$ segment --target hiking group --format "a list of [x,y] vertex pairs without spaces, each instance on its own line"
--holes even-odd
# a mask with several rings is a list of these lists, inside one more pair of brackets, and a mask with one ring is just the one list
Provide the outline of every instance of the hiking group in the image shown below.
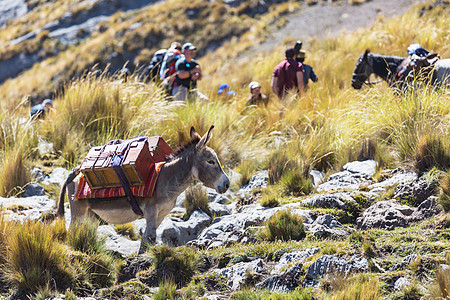
[[[186,43],[182,45],[178,42],[173,42],[168,49],[159,49],[154,55],[148,68],[148,76],[152,79],[162,82],[168,95],[174,100],[184,101],[198,98],[202,100],[209,101],[208,97],[197,90],[197,81],[203,79],[202,70],[198,62],[194,59],[196,47],[191,43]],[[285,96],[288,92],[301,93],[307,90],[309,80],[316,82],[318,79],[311,66],[304,64],[306,53],[302,48],[302,41],[297,41],[294,47],[288,48],[285,52],[286,59],[276,66],[273,72],[271,87],[274,94],[281,98]],[[267,105],[269,102],[269,97],[261,92],[261,86],[258,82],[254,81],[249,84],[250,96],[247,101],[247,105],[255,105],[262,104]],[[224,83],[219,86],[217,93],[220,97],[232,97],[238,94],[236,91],[232,90],[230,84]]]

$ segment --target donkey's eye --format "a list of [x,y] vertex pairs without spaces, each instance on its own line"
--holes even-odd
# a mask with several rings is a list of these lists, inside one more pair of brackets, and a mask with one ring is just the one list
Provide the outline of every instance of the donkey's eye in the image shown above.
[[216,164],[215,163],[215,161],[213,160],[208,160],[207,162],[212,165]]

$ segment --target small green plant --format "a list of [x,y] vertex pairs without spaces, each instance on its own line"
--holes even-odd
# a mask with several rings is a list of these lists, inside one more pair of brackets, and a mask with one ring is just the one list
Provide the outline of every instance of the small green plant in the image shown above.
[[266,207],[276,207],[280,205],[279,201],[278,200],[279,196],[277,192],[273,189],[268,188],[262,192],[262,197],[260,201],[261,206]]
[[211,216],[212,214],[209,208],[207,190],[203,189],[201,185],[196,185],[186,190],[186,198],[184,204],[186,212],[183,219],[188,220],[193,211],[199,209]]
[[285,195],[300,196],[307,195],[311,193],[313,189],[311,177],[309,175],[305,176],[299,173],[295,170],[293,171],[288,171],[283,174],[281,178],[279,183],[282,188]]
[[262,239],[272,241],[280,240],[284,241],[293,240],[300,240],[306,237],[306,233],[304,229],[303,218],[297,215],[292,214],[290,210],[283,210],[274,214],[266,223],[264,229],[259,232],[258,236]]
[[332,278],[329,284],[330,293],[324,298],[328,299],[339,300],[348,300],[352,299],[367,300],[375,300],[380,299],[381,295],[381,283],[375,278],[371,277],[367,274],[358,274],[358,275],[345,279],[341,276],[339,276]]
[[169,280],[164,280],[160,283],[158,291],[153,295],[153,296],[155,300],[174,300],[178,299],[176,288],[177,290],[177,285],[171,281]]

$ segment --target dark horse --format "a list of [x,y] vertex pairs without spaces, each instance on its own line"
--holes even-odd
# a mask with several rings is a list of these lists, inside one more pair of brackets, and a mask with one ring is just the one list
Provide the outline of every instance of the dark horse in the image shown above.
[[[352,87],[360,90],[363,84],[371,85],[374,83],[369,81],[370,75],[373,74],[377,75],[388,83],[390,87],[403,89],[407,82],[399,79],[397,75],[399,71],[400,66],[407,57],[391,56],[371,53],[367,49],[364,54],[361,55],[356,65],[352,78]],[[450,59],[440,59],[434,64],[433,73],[431,79],[431,83],[433,84],[445,86],[450,86]]]
[[371,74],[375,74],[384,80],[392,87],[396,87],[397,78],[396,77],[397,71],[402,62],[407,58],[403,57],[395,56],[390,56],[378,54],[373,54],[367,49],[364,54],[360,57],[356,65],[352,78],[352,87],[356,89],[361,89],[363,84],[371,85],[372,84],[369,80]]

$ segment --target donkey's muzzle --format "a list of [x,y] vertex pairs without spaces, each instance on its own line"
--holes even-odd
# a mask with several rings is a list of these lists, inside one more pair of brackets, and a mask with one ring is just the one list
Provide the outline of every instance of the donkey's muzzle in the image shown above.
[[225,193],[228,189],[230,185],[230,182],[227,176],[226,179],[221,182],[221,183],[217,185],[216,190],[217,192],[221,194]]

